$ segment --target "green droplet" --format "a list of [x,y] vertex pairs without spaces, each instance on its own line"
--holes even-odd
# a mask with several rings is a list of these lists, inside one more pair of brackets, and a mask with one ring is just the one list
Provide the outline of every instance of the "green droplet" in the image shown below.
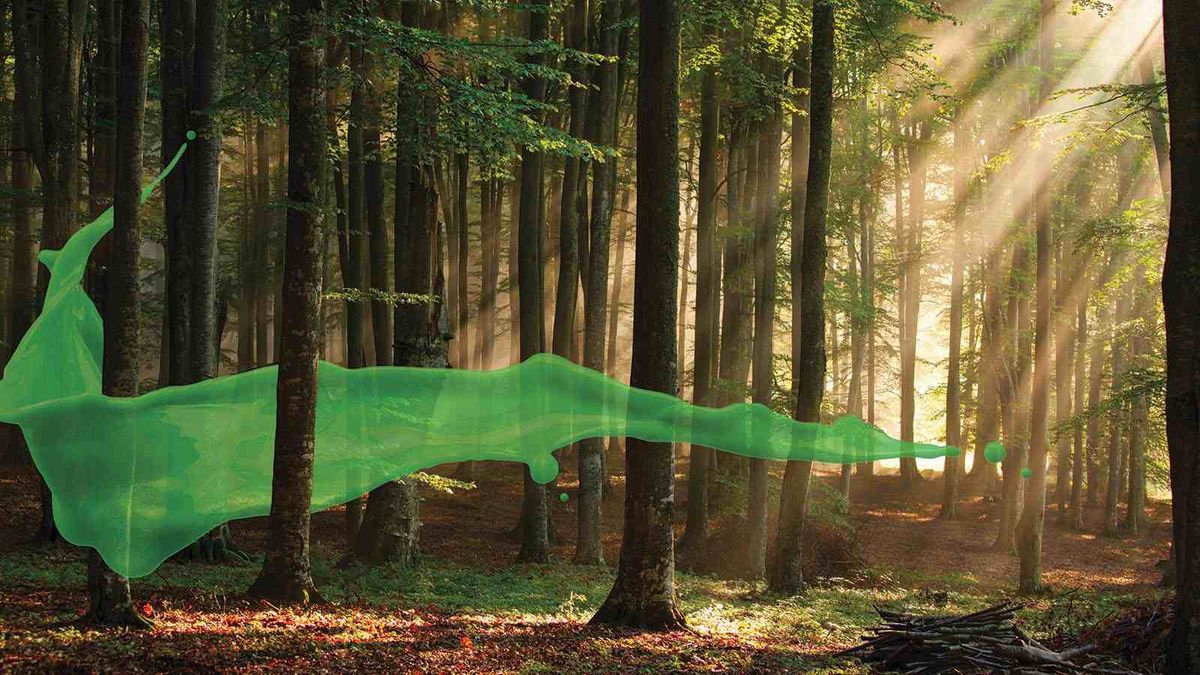
[[559,498],[562,503],[567,503],[569,500],[569,496],[567,493],[563,492],[564,493],[560,493]]
[[195,140],[197,136],[195,131],[190,130],[186,132],[186,137],[188,141],[190,141]]
[[1006,455],[1006,451],[1003,445],[996,441],[992,441],[985,446],[984,455],[987,461],[994,464],[1002,462]]
[[1024,467],[1021,471],[1022,478],[1029,479],[1032,475],[1032,471],[1030,467]]

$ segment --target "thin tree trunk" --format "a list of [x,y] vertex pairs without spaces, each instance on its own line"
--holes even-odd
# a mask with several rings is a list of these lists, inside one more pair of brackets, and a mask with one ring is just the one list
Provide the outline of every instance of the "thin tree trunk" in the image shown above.
[[[1127,411],[1123,404],[1118,410],[1112,411],[1109,415],[1109,425],[1107,459],[1107,476],[1104,506],[1104,534],[1115,537],[1119,531],[1119,501],[1121,492],[1122,456],[1122,418]],[[1116,391],[1126,368],[1126,353],[1128,345],[1114,330],[1112,342],[1111,372],[1112,389]],[[1129,318],[1131,308],[1129,299],[1131,287],[1124,287],[1119,291],[1114,318],[1114,326],[1122,326]]]
[[[1035,178],[1034,195],[1036,231],[1036,319],[1034,331],[1034,356],[1030,420],[1030,440],[1028,454],[1030,476],[1025,489],[1025,499],[1016,535],[1020,571],[1018,590],[1024,594],[1040,593],[1042,589],[1041,564],[1047,479],[1049,398],[1053,352],[1052,311],[1054,289],[1053,232],[1051,217],[1051,156],[1044,150],[1039,153],[1039,164]],[[1055,0],[1041,0],[1040,10],[1038,63],[1040,76],[1039,101],[1045,102],[1053,89],[1055,22]]]
[[[1073,529],[1080,530],[1084,527],[1083,496],[1085,479],[1086,449],[1084,442],[1084,426],[1074,420],[1071,439],[1073,451],[1072,460],[1070,505],[1071,523]],[[1076,325],[1076,342],[1073,353],[1074,412],[1076,416],[1085,414],[1085,389],[1088,330],[1088,314],[1086,301],[1082,299],[1078,302]]]
[[[613,167],[606,163],[592,162],[593,177],[589,240],[587,244],[588,259],[583,267],[586,275],[584,286],[584,331],[583,364],[601,373],[605,370],[605,334],[607,314],[610,238],[615,191]],[[603,467],[604,438],[590,438],[581,441],[578,448],[579,494],[577,543],[574,558],[575,564],[603,564],[603,549],[600,538],[604,472]],[[598,68],[597,119],[596,139],[600,144],[611,146],[616,145],[616,126],[619,103],[617,99],[617,63],[605,63]],[[598,40],[601,53],[607,56],[615,56],[618,49],[621,4],[619,0],[603,0]]]
[[[1145,394],[1134,397],[1130,404],[1127,511],[1125,526],[1126,531],[1132,534],[1139,533],[1146,517],[1146,445],[1148,430],[1149,403]],[[1130,341],[1130,352],[1131,366],[1136,369],[1146,368],[1146,336],[1153,328],[1153,319],[1148,318],[1153,307],[1153,298],[1145,292],[1145,270],[1140,264],[1135,268],[1131,292],[1134,297],[1134,326]]]
[[1100,401],[1103,377],[1105,354],[1104,347],[1106,342],[1099,329],[1105,329],[1111,332],[1110,315],[1108,304],[1103,302],[1098,311],[1097,321],[1098,331],[1091,339],[1089,353],[1088,393],[1087,400],[1088,418],[1086,424],[1087,504],[1095,506],[1101,503],[1100,449],[1101,435],[1101,419],[1095,412]]
[[[606,371],[609,376],[619,380],[624,379],[618,372],[618,333],[624,287],[625,269],[625,255],[626,241],[629,229],[630,199],[630,190],[623,189],[621,199],[620,216],[618,220],[614,262],[612,271],[613,279],[612,298],[610,304],[608,324],[607,353],[605,364]],[[621,458],[623,453],[623,441],[621,437],[614,436],[609,438],[609,445],[603,458],[604,494],[609,495],[613,489],[610,481],[609,458]]]
[[[960,108],[955,114],[954,130],[955,169],[953,186],[954,214],[951,270],[949,346],[946,403],[946,444],[954,448],[961,448],[961,382],[960,363],[963,317],[963,263],[968,171],[968,154],[970,131],[963,119],[963,112]],[[945,459],[943,475],[944,488],[940,516],[945,519],[956,519],[959,487],[959,457],[948,455]]]
[[[901,441],[914,442],[915,420],[915,388],[916,354],[921,288],[921,241],[923,236],[925,195],[932,124],[929,120],[923,119],[914,124],[912,136],[908,142],[909,180],[909,214],[904,232],[903,267],[904,272],[902,312],[904,329],[901,340],[900,371],[901,417],[900,424]],[[900,458],[901,479],[904,485],[910,487],[922,479],[914,458]]]
[[[717,175],[717,149],[720,124],[720,107],[717,95],[717,74],[715,65],[711,64],[704,67],[701,86],[701,111],[698,172],[696,305],[693,380],[693,403],[708,406],[713,404],[713,359],[715,351],[714,319],[719,283],[715,267],[718,250],[716,241]],[[687,516],[685,531],[679,543],[680,557],[689,564],[698,557],[706,542],[708,534],[708,478],[711,449],[692,445],[690,452],[688,473]],[[712,43],[718,38],[718,29],[711,19],[705,26],[705,38]],[[619,288],[619,276],[614,285]]]
[[[770,407],[774,391],[773,346],[776,285],[776,230],[782,120],[782,110],[772,110],[768,114],[759,139],[761,169],[758,188],[754,243],[755,257],[755,275],[753,381],[752,399],[756,403]],[[765,578],[768,518],[768,462],[762,459],[751,459],[750,464],[750,501],[749,505],[750,575],[756,579]]]

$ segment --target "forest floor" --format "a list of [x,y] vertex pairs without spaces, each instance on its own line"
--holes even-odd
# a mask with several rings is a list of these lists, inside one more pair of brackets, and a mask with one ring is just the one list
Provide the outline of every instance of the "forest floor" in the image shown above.
[[[862,667],[831,655],[857,641],[864,627],[876,623],[875,606],[934,613],[967,612],[1006,598],[1016,584],[1016,557],[991,551],[995,507],[978,496],[967,497],[958,521],[937,520],[941,483],[932,480],[906,494],[891,476],[854,484],[850,519],[857,528],[863,568],[848,578],[826,580],[795,597],[775,596],[745,581],[679,573],[679,595],[692,630],[658,635],[586,626],[611,584],[620,544],[621,480],[605,506],[605,554],[610,567],[580,567],[569,564],[574,536],[574,475],[566,471],[551,492],[552,518],[560,535],[553,565],[514,565],[518,544],[509,533],[518,516],[520,483],[516,465],[480,464],[476,489],[449,495],[426,490],[422,510],[422,564],[414,570],[337,571],[333,568],[341,553],[343,515],[338,509],[313,516],[314,579],[331,604],[292,610],[249,601],[242,594],[256,575],[257,566],[169,561],[151,576],[133,581],[135,600],[157,623],[156,631],[99,631],[77,623],[87,606],[82,552],[67,545],[41,546],[27,543],[37,521],[37,474],[26,468],[0,470],[0,512],[9,515],[0,527],[0,671],[255,671],[332,672],[354,670],[393,672],[862,672]],[[1089,507],[1085,532],[1074,532],[1059,522],[1054,505],[1047,510],[1044,565],[1047,594],[1026,601],[1020,622],[1037,637],[1075,631],[1132,602],[1159,597],[1157,562],[1167,556],[1169,504],[1152,503],[1150,521],[1140,535],[1111,539],[1095,535],[1102,514]],[[232,524],[238,544],[252,553],[263,550],[264,518]],[[687,488],[681,472],[680,503]]]

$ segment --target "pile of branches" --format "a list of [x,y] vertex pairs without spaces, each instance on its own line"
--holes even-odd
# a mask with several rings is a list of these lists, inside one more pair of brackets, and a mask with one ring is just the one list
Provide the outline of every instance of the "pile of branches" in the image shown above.
[[1154,673],[1163,671],[1165,648],[1175,613],[1174,598],[1165,598],[1149,604],[1132,607],[1081,632],[1079,639],[1097,645],[1099,651],[1113,656],[1139,672]]
[[1014,624],[1014,616],[1020,605],[1004,603],[973,613],[959,616],[921,616],[876,609],[883,623],[871,629],[860,644],[841,653],[857,657],[878,670],[913,674],[922,673],[1080,673],[1113,672],[1093,662],[1085,662],[1085,656],[1096,649],[1096,645],[1086,644],[1059,651],[1052,650],[1035,640]]

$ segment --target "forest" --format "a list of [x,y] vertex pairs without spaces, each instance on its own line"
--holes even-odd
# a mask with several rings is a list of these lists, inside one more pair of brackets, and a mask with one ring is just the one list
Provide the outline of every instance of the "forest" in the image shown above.
[[[0,423],[0,550],[0,671],[1200,673],[1200,4],[1191,0],[12,0],[0,5]],[[909,452],[834,462],[669,441],[630,421],[534,454],[555,428],[585,419],[509,419],[470,434],[419,439],[394,434],[385,417],[460,428],[536,394],[491,383],[547,365],[707,407],[835,431],[857,422]],[[192,472],[186,497],[150,511],[179,542],[160,556],[139,548],[133,502],[155,483],[131,479],[141,453],[159,451],[166,468],[207,456],[217,469]],[[153,437],[142,418],[86,412],[92,392],[116,412],[154,401],[191,401],[198,430]],[[386,451],[408,468],[329,490],[331,457],[373,471]],[[267,382],[253,389],[270,428],[252,439],[240,425],[250,405],[234,382]],[[79,278],[66,278],[70,247],[104,226]],[[118,561],[80,526],[119,531],[133,551]],[[536,395],[548,411],[575,395],[556,379]],[[112,496],[130,512],[70,500],[82,490]],[[461,384],[423,408],[429,377]],[[407,384],[388,398],[370,398],[388,372]],[[514,429],[513,455],[493,452],[502,422]],[[355,430],[337,449],[326,443],[331,428]],[[51,350],[48,325],[74,325]],[[194,432],[223,442],[185,445]]]

